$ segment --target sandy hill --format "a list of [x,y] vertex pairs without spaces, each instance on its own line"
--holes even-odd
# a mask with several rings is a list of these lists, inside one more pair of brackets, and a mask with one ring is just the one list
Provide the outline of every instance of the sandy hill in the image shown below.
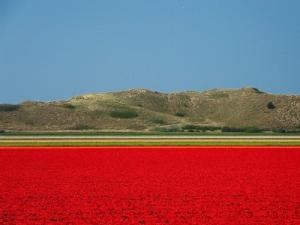
[[193,91],[170,93],[161,93],[143,89],[134,89],[126,91],[103,93],[88,94],[74,97],[66,101],[44,102],[27,102],[17,105],[0,104],[0,130],[47,130],[51,131],[60,130],[135,130],[139,131],[146,130],[179,130],[191,126],[202,127],[231,127],[229,128],[254,127],[267,130],[278,129],[292,130],[300,127],[300,96],[282,95],[275,95],[263,92],[255,88],[244,88],[235,90],[217,89],[201,92],[193,92]]

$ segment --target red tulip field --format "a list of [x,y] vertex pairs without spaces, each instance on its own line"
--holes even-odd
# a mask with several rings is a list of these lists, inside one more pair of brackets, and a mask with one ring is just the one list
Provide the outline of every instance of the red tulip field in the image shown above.
[[17,224],[21,225],[68,224],[119,225],[123,224],[180,225],[300,225],[300,147],[0,147],[0,225]]

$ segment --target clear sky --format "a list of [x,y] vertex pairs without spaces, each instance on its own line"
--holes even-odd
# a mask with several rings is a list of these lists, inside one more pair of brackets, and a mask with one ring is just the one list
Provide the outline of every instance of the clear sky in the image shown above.
[[110,91],[134,88],[146,88],[164,92],[186,90],[204,90],[214,88],[237,88],[247,86],[253,86],[272,93],[291,93],[300,94],[300,0],[294,0],[89,0],[0,0],[0,102],[9,102],[14,103],[26,100],[58,100],[85,93]]

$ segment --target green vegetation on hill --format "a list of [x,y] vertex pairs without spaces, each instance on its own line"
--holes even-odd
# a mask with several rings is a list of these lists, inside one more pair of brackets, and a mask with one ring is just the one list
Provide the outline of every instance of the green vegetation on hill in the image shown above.
[[65,108],[72,110],[76,108],[74,105],[68,103],[61,105]]
[[112,111],[111,113],[110,111],[110,116],[115,118],[128,119],[137,117],[139,115],[135,112],[129,111]]
[[175,116],[181,117],[184,117],[186,114],[182,112],[177,112],[176,111]]
[[0,104],[0,112],[10,112],[19,110],[20,106],[21,105],[6,104]]

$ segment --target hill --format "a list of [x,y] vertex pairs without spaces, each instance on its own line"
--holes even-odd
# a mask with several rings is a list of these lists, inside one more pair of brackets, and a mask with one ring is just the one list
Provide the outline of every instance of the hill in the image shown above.
[[249,129],[249,131],[258,129],[269,130],[295,130],[300,128],[300,96],[282,95],[275,95],[263,92],[255,88],[244,88],[235,90],[227,89],[216,89],[203,92],[196,92],[192,91],[169,93],[161,93],[143,89],[134,89],[126,91],[90,94],[76,96],[64,101],[44,102],[24,102],[18,105],[0,104],[0,130],[29,131],[97,130],[106,131],[147,131],[151,130],[166,131],[172,131],[185,130],[190,131],[226,129],[236,131],[240,129]]

